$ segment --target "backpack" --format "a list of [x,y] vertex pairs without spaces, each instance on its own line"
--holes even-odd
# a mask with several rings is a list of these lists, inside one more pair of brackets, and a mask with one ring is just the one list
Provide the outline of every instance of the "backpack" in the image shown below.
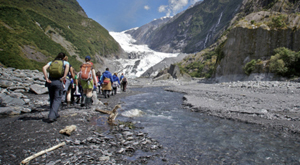
[[127,81],[126,77],[125,76],[122,80],[122,82],[126,83]]
[[88,63],[85,63],[81,65],[80,78],[81,80],[85,80],[87,81],[91,79],[92,79],[92,65]]
[[62,60],[54,60],[50,65],[49,70],[48,68],[49,75],[51,78],[55,78],[55,79],[63,77],[64,73],[64,61]]

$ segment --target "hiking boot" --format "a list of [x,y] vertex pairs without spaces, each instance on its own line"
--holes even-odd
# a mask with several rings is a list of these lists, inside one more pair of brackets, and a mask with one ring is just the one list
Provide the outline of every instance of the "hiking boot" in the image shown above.
[[86,100],[86,104],[85,102],[86,109],[90,109],[91,107],[91,102],[92,104],[91,100],[92,102],[92,98],[88,98],[87,96]]
[[86,101],[86,95],[84,95],[83,97],[82,95],[81,102],[81,107],[83,107],[85,105]]
[[70,107],[71,106],[71,102],[69,101],[67,101],[67,107]]

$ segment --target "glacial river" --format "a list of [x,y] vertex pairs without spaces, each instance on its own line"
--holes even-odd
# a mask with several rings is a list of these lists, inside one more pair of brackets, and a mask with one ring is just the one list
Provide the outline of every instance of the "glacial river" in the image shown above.
[[300,139],[279,132],[274,130],[265,129],[257,125],[242,123],[210,116],[200,113],[192,112],[182,107],[183,98],[183,94],[165,91],[161,87],[139,88],[130,89],[142,92],[141,94],[130,96],[122,100],[126,103],[123,106],[124,113],[137,109],[143,112],[142,116],[130,118],[144,127],[143,131],[147,132],[151,138],[158,140],[160,144],[164,147],[161,152],[164,156],[165,162],[160,158],[150,161],[149,164],[185,164],[189,165],[200,164],[240,164],[244,165],[265,164],[300,164]]

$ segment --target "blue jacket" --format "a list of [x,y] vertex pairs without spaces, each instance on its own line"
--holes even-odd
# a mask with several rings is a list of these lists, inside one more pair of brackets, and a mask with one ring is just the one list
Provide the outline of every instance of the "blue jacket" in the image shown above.
[[125,75],[121,75],[120,80],[122,80],[124,76]]
[[119,86],[120,85],[120,81],[118,77],[115,75],[113,75],[113,82],[118,81]]
[[113,82],[112,75],[109,71],[105,71],[105,73],[104,71],[101,77],[101,81],[100,79],[101,83],[102,84],[105,78],[109,78],[112,84]]

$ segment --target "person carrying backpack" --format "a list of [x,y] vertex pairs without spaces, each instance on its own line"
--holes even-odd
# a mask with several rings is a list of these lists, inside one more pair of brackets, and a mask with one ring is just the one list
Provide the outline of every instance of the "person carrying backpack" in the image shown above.
[[128,79],[124,76],[122,79],[121,84],[122,84],[122,88],[123,92],[126,92],[127,80]]
[[120,85],[120,81],[117,75],[117,73],[114,73],[113,78],[112,76],[113,82],[113,88],[112,95],[116,95],[117,93],[117,87],[121,86]]
[[110,95],[109,94],[112,89],[112,84],[113,82],[112,75],[109,71],[109,67],[108,69],[107,67],[105,72],[103,72],[101,79],[100,78],[102,86],[103,94],[105,98],[110,97]]
[[93,69],[93,65],[91,62],[91,58],[90,56],[86,56],[85,59],[85,63],[84,63],[80,66],[80,70],[79,77],[80,81],[83,91],[81,100],[81,104],[82,108],[85,104],[86,108],[90,108],[91,103],[93,94],[92,93],[94,86],[97,86],[97,82],[94,67]]
[[[46,85],[48,88],[50,100],[50,109],[48,117],[48,122],[53,122],[57,120],[60,116],[58,113],[58,109],[59,109],[61,103],[61,99],[63,92],[63,82],[66,78],[67,75],[69,71],[69,62],[63,60],[66,55],[65,54],[61,52],[56,57],[53,61],[48,62],[42,69],[43,69],[43,73],[45,77],[46,81]],[[49,78],[47,72],[47,70],[49,73]]]
[[[73,86],[73,82],[71,85],[71,81],[72,83],[74,78],[75,78],[74,69],[70,63],[69,66],[69,71],[65,80],[64,86],[65,85],[63,92],[62,101],[62,105],[66,100],[67,102],[67,106],[69,107],[71,103],[71,98],[73,94],[72,92],[71,94],[71,89]],[[64,61],[68,61],[68,56],[65,56]]]

